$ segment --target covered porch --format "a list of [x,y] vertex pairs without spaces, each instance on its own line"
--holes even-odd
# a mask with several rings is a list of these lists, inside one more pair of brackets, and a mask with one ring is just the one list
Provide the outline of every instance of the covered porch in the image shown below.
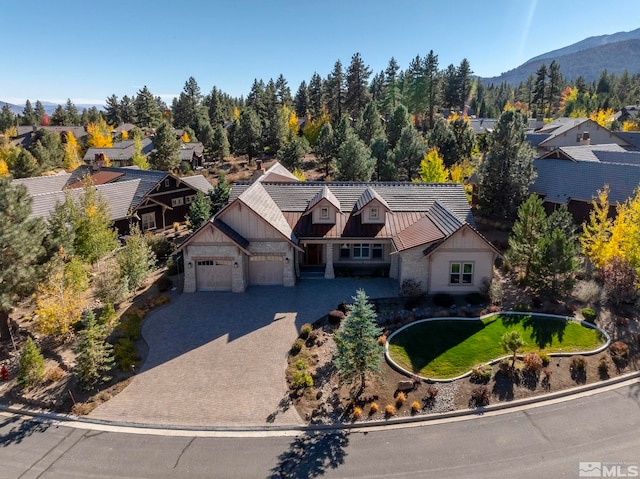
[[298,252],[297,261],[299,268],[299,277],[322,277],[326,279],[332,279],[336,277],[365,276],[388,277],[391,265],[391,254],[393,246],[389,240],[351,239],[340,239],[339,241],[301,240],[302,251]]

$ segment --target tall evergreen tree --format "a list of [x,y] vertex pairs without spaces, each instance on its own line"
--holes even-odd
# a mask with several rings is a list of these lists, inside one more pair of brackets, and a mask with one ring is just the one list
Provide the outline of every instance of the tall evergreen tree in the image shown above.
[[370,146],[376,138],[384,137],[384,128],[381,121],[379,112],[374,101],[371,101],[366,107],[363,114],[357,123],[356,128],[359,136],[367,146]]
[[331,119],[333,123],[340,121],[344,113],[345,91],[345,81],[343,69],[341,61],[339,60],[335,63],[333,71],[329,75],[326,81],[327,107]]
[[238,129],[236,139],[234,146],[237,154],[246,154],[249,158],[250,163],[259,154],[262,134],[262,128],[256,112],[251,108],[246,108],[240,115]]
[[435,114],[440,88],[440,79],[438,70],[439,66],[438,56],[431,49],[423,61],[424,65],[423,66],[427,89],[427,110],[428,124],[429,128],[433,128],[435,120],[434,116]]
[[106,99],[105,104],[105,112],[104,110],[105,119],[109,125],[114,126],[114,127],[122,123],[122,115],[120,102],[115,94],[114,94]]
[[562,86],[562,77],[560,73],[560,66],[554,59],[549,66],[548,75],[547,95],[548,117],[552,117],[554,110],[558,108]]
[[305,81],[303,80],[300,85],[297,91],[294,99],[294,103],[295,111],[299,119],[300,118],[305,118],[309,112],[310,107],[309,90]]
[[264,82],[261,80],[254,79],[251,89],[246,99],[246,106],[252,109],[257,115],[260,121],[266,117],[265,90],[266,88]]
[[229,197],[231,189],[231,185],[226,179],[225,175],[221,173],[218,178],[217,184],[213,189],[209,191],[209,196],[211,203],[211,214],[214,215],[218,213],[228,202]]
[[346,138],[341,144],[338,150],[336,161],[336,176],[341,181],[361,181],[365,182],[370,181],[375,169],[375,161],[371,155],[371,149],[351,131],[349,131]]
[[116,261],[122,280],[126,283],[128,291],[134,292],[141,286],[143,282],[152,270],[156,262],[156,257],[137,223],[132,223],[130,226],[129,234],[126,238],[124,246],[116,252]]
[[345,108],[352,118],[357,119],[365,108],[370,99],[370,94],[368,88],[368,81],[371,74],[371,69],[365,65],[359,53],[355,53],[352,57],[351,62],[346,73],[346,83]]
[[288,85],[287,81],[281,73],[276,80],[275,86],[276,90],[276,94],[278,103],[281,107],[284,106],[291,107],[293,104],[293,100],[291,95],[291,91]]
[[137,94],[134,101],[136,116],[135,124],[140,127],[158,128],[163,123],[162,113],[156,100],[145,85]]
[[329,176],[331,171],[331,166],[334,159],[334,140],[333,129],[330,122],[325,122],[321,128],[315,147],[315,152],[321,163],[324,167],[325,172],[325,176]]
[[387,125],[387,138],[390,150],[394,148],[400,137],[402,130],[407,126],[411,125],[409,114],[406,107],[401,103],[394,111]]
[[442,94],[443,94],[443,98],[444,106],[450,110],[456,109],[459,104],[459,92],[460,94],[459,78],[457,68],[452,64],[450,64],[443,73],[444,86]]
[[55,126],[67,126],[71,124],[69,117],[67,113],[62,105],[58,104],[51,116],[51,124]]
[[472,71],[468,61],[465,57],[461,62],[457,69],[457,81],[456,81],[458,89],[458,107],[461,111],[466,112],[467,100],[470,100],[470,95],[472,84],[471,77]]
[[417,173],[426,150],[426,146],[419,132],[413,126],[409,125],[402,129],[398,142],[389,155],[396,167],[400,178],[405,181],[410,181],[417,177]]
[[188,220],[191,231],[195,231],[198,229],[211,218],[212,214],[211,198],[202,192],[198,192],[195,200],[191,204],[188,212],[186,216]]
[[180,155],[181,140],[177,138],[174,128],[166,121],[159,126],[155,135],[152,140],[155,151],[151,157],[151,163],[154,169],[165,171],[170,171],[177,170],[180,166]]
[[42,104],[39,100],[37,100],[34,108],[34,112],[36,116],[37,121],[36,125],[42,125],[43,120],[46,114],[46,110],[45,110],[43,105]]
[[42,244],[46,229],[45,225],[40,218],[30,218],[32,201],[24,185],[13,186],[9,178],[0,177],[0,252],[0,315],[0,338],[5,341],[9,340],[9,315],[19,299],[24,297],[32,292],[38,278],[38,260],[44,252]]
[[120,103],[120,107],[121,121],[124,123],[130,123],[137,124],[137,115],[136,106],[134,100],[128,96],[124,95]]
[[383,102],[382,113],[386,115],[390,115],[394,112],[401,100],[400,89],[398,85],[398,74],[400,67],[394,57],[391,58],[385,71],[384,94],[384,100]]
[[226,120],[223,109],[221,94],[219,90],[214,86],[211,92],[208,96],[205,102],[207,103],[208,113],[209,119],[211,123],[215,130],[217,126],[224,126],[225,120]]
[[211,148],[211,153],[216,160],[223,161],[230,153],[230,146],[226,131],[222,125],[218,124],[214,130],[213,138],[213,142]]
[[288,129],[287,135],[281,147],[278,151],[277,157],[285,167],[286,167],[290,170],[300,170],[302,166],[302,160],[305,154],[309,152],[309,145],[306,139],[295,134],[294,130]]
[[535,106],[535,111],[537,114],[544,115],[545,105],[546,92],[547,88],[547,69],[546,64],[543,63],[539,68],[536,73],[536,77],[534,86],[533,93],[532,101]]
[[5,103],[0,110],[0,134],[2,134],[11,127],[17,126],[17,118],[6,103]]
[[38,120],[37,115],[29,99],[26,99],[25,106],[22,113],[22,124],[29,126],[34,126],[38,125]]
[[427,87],[427,81],[422,60],[418,54],[410,63],[407,72],[406,79],[408,83],[408,99],[409,111],[415,116],[417,125],[421,123],[423,113],[426,111],[427,107],[428,92]]
[[309,112],[313,120],[317,120],[320,116],[325,105],[324,94],[324,88],[322,78],[315,71],[310,81],[308,89],[309,99]]
[[516,222],[514,224],[509,240],[509,249],[506,256],[512,266],[523,269],[524,278],[528,277],[534,258],[535,249],[542,235],[545,233],[547,217],[543,207],[542,199],[535,195],[531,195],[526,201],[522,203],[518,209]]
[[80,125],[80,116],[77,108],[71,99],[67,99],[66,105],[65,105],[64,109],[67,115],[68,125]]
[[194,77],[189,77],[184,86],[182,91],[172,107],[173,119],[173,124],[175,128],[182,129],[186,127],[190,127],[195,130],[196,118],[197,117],[202,97],[201,91]]
[[506,111],[499,118],[494,130],[489,137],[489,153],[486,159],[480,163],[477,171],[479,184],[479,204],[482,209],[490,213],[505,217],[513,217],[519,206],[528,196],[528,188],[535,178],[535,171],[533,167],[533,160],[534,152],[526,140],[525,133],[527,122],[523,115],[519,112],[513,111]]
[[83,316],[84,328],[80,331],[78,342],[75,349],[77,354],[75,370],[82,388],[87,390],[92,389],[97,384],[106,381],[110,378],[108,374],[114,362],[112,345],[106,341],[107,336],[107,332],[104,326],[97,323],[93,311],[87,310]]
[[367,378],[378,373],[382,362],[383,349],[376,339],[382,334],[382,330],[376,324],[376,314],[372,305],[368,302],[368,298],[364,290],[360,289],[356,293],[351,309],[340,328],[335,335],[336,350],[334,358],[334,363],[342,379],[348,383],[358,382],[358,388],[353,396],[358,397],[365,387]]

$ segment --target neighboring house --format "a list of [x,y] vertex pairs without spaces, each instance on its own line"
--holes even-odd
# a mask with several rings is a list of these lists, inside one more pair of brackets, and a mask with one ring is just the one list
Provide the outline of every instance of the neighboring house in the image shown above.
[[200,142],[189,142],[187,143],[182,143],[180,149],[180,156],[181,166],[189,165],[191,170],[195,170],[202,166],[203,161],[204,157],[204,145]]
[[[103,155],[108,158],[112,166],[117,167],[124,167],[131,166],[134,153],[134,140],[132,139],[113,143],[112,147],[108,148],[89,148],[84,155],[83,160],[86,164],[90,165]],[[141,139],[141,153],[148,157],[154,149],[151,138],[146,137]]]
[[181,247],[185,265],[184,291],[228,290],[242,293],[249,285],[277,285],[294,286],[298,277],[316,273],[326,278],[361,273],[393,277],[400,281],[415,280],[428,292],[466,293],[479,290],[484,281],[491,279],[494,262],[499,253],[475,228],[469,205],[462,186],[458,184],[300,182],[295,179],[284,181],[266,181],[284,177],[283,167],[277,163],[252,183],[234,185],[229,204],[212,219],[195,232]]
[[633,147],[630,143],[617,134],[601,126],[596,122],[592,120],[583,118],[568,118],[563,117],[557,119],[526,135],[527,139],[533,147],[537,150],[537,154],[541,156],[559,147],[587,145],[610,144],[615,143],[623,147]]
[[636,121],[640,120],[640,105],[629,105],[622,107],[620,111],[619,111],[614,114],[614,119],[621,122],[630,121]]
[[72,132],[77,141],[82,144],[82,142],[86,140],[87,134],[85,127],[81,126],[19,126],[17,129],[17,136],[12,139],[11,142],[14,146],[21,146],[27,149],[31,145],[35,132],[40,129],[60,134],[61,135],[67,132]]
[[605,185],[609,185],[610,216],[615,216],[615,203],[622,203],[632,196],[640,185],[640,152],[626,150],[615,144],[607,145],[587,145],[580,147],[563,147],[535,160],[534,164],[537,174],[535,181],[529,188],[530,192],[538,195],[543,199],[546,210],[550,212],[560,204],[566,204],[576,221],[580,223],[587,219],[592,208],[592,200],[597,197],[598,190],[602,190]]
[[53,211],[56,203],[64,200],[67,191],[74,196],[78,195],[88,176],[109,206],[112,220],[120,235],[128,234],[130,221],[136,221],[144,232],[172,227],[174,222],[183,222],[192,202],[199,191],[206,192],[212,187],[202,175],[196,175],[183,179],[166,172],[150,170],[142,170],[132,167],[126,168],[110,167],[92,171],[89,166],[81,166],[72,173],[41,177],[13,180],[13,184],[24,184],[33,200],[32,216],[39,216],[46,220]]

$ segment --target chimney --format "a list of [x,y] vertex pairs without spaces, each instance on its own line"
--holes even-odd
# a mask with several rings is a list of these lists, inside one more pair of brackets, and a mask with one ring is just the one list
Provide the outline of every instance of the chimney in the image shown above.
[[537,114],[536,116],[536,120],[534,130],[538,130],[542,128],[544,125],[544,119],[542,114]]
[[263,171],[262,162],[262,160],[260,159],[256,159],[256,171]]
[[90,168],[91,172],[99,171],[105,164],[105,160],[104,153],[96,153],[94,159],[90,164]]
[[585,131],[585,132],[582,133],[579,143],[581,146],[586,145],[590,145],[590,133]]
[[251,180],[252,183],[265,174],[265,172],[262,165],[262,160],[260,159],[256,159],[256,169],[253,174]]

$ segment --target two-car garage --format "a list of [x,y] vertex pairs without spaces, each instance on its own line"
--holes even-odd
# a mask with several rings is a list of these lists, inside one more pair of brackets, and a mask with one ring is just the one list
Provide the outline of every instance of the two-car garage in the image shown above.
[[[234,263],[232,259],[226,258],[204,258],[196,261],[196,278],[197,290],[202,291],[230,291],[232,288],[232,278]],[[283,256],[279,255],[253,255],[248,257],[248,285],[283,285]]]

